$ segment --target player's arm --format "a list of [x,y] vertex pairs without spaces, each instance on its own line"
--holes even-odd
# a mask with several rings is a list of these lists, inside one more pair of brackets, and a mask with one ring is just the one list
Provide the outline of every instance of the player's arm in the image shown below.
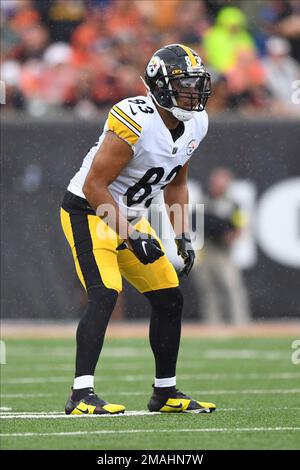
[[101,218],[105,215],[105,219],[110,227],[114,229],[122,238],[126,238],[134,229],[124,216],[121,213],[118,205],[115,201],[107,187],[116,179],[123,169],[130,161],[133,155],[133,151],[129,144],[110,131],[106,135],[102,143],[95,156],[83,187],[83,192],[87,200],[91,206]]
[[103,218],[113,230],[119,234],[120,238],[126,240],[125,248],[130,248],[139,260],[144,264],[152,263],[164,255],[157,240],[146,234],[141,233],[132,226],[122,214],[117,203],[115,201],[108,188],[111,183],[116,179],[123,169],[130,161],[133,155],[133,151],[129,144],[110,131],[106,135],[100,147],[95,156],[92,164],[83,186],[83,191],[89,203],[99,217]]
[[[190,272],[193,266],[195,258],[195,254],[191,242],[191,238],[189,234],[188,209],[188,204],[189,200],[187,183],[188,177],[188,170],[189,162],[187,162],[180,170],[176,176],[164,190],[164,196],[167,212],[175,233],[175,240],[177,247],[177,254],[182,257],[185,263],[184,268],[180,271],[179,276],[188,275]],[[171,210],[173,205],[175,205],[175,210]]]

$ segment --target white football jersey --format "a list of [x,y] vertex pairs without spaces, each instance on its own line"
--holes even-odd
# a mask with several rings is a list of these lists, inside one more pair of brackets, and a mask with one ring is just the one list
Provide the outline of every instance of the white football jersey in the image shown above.
[[102,133],[96,145],[92,147],[85,157],[80,169],[69,183],[68,190],[79,197],[85,198],[82,188],[95,155],[108,131],[112,131],[128,143],[132,147],[133,153],[132,159],[108,188],[124,215],[130,218],[146,214],[152,200],[177,174],[182,167],[190,158],[195,150],[206,135],[208,126],[208,117],[205,111],[195,112],[192,118],[184,123],[184,133],[174,142],[171,133],[164,123],[151,98],[142,96],[125,99],[114,106],[110,111]]

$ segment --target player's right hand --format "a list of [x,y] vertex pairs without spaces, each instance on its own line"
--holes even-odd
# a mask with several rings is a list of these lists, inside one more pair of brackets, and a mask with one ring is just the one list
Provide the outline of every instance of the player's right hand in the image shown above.
[[136,230],[130,234],[127,241],[122,243],[116,250],[121,250],[127,248],[131,249],[135,255],[143,264],[147,264],[155,262],[155,261],[165,254],[161,249],[158,241],[153,237],[149,234],[143,233]]

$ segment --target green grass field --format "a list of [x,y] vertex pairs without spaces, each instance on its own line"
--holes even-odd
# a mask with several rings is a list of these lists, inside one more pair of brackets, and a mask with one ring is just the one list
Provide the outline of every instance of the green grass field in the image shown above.
[[204,450],[209,449],[300,449],[300,365],[293,365],[291,359],[291,343],[294,338],[267,339],[261,338],[182,339],[177,375],[178,388],[197,399],[215,402],[219,410],[212,414],[149,414],[146,406],[151,393],[151,386],[153,379],[153,360],[147,338],[141,339],[107,339],[97,371],[96,388],[99,395],[111,402],[124,404],[129,414],[104,417],[65,417],[63,410],[73,378],[74,340],[6,340],[7,364],[1,366],[1,449],[122,449]]

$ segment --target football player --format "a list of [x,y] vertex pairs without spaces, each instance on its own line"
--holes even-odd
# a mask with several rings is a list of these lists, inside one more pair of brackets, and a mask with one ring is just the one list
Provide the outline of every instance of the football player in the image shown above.
[[155,361],[156,371],[152,394],[147,408],[153,412],[213,412],[215,404],[195,400],[176,389],[176,365],[180,339],[183,298],[179,285],[177,273],[165,254],[163,245],[147,219],[147,211],[153,198],[163,189],[166,206],[179,205],[184,215],[179,229],[170,211],[170,220],[174,227],[178,253],[183,259],[185,264],[181,274],[188,275],[192,268],[195,256],[190,239],[186,206],[188,202],[187,178],[189,159],[207,133],[208,118],[204,109],[210,93],[210,77],[197,53],[188,47],[173,43],[156,51],[146,67],[144,80],[148,91],[147,96],[139,96],[125,99],[112,107],[98,142],[86,155],[80,169],[70,182],[62,204],[61,219],[63,230],[71,248],[78,276],[88,295],[87,307],[78,325],[76,337],[77,348],[75,377],[70,398],[65,407],[66,414],[112,414],[124,412],[125,406],[105,401],[94,392],[94,373],[101,350],[107,326],[118,296],[122,289],[122,276],[150,301],[152,308],[150,327],[150,342]]

